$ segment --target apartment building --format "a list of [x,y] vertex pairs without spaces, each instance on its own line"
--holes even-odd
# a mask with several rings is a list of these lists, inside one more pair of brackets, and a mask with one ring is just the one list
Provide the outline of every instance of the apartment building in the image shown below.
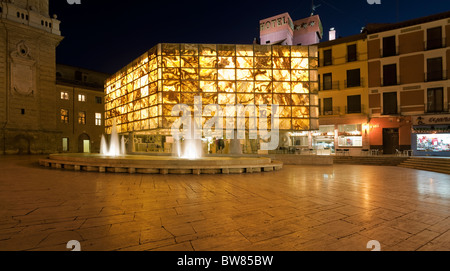
[[450,12],[442,13],[399,23],[367,26],[368,74],[368,92],[370,121],[369,126],[369,132],[370,148],[380,150],[385,154],[393,154],[411,150],[416,155],[450,155],[450,123],[449,106],[450,84],[449,78],[450,50]]
[[319,43],[319,75],[320,89],[319,93],[320,115],[320,128],[318,132],[312,133],[312,146],[320,153],[322,149],[329,150],[329,153],[339,153],[341,152],[352,155],[359,155],[369,149],[368,122],[368,96],[367,83],[368,79],[367,62],[367,42],[365,33],[360,34]]

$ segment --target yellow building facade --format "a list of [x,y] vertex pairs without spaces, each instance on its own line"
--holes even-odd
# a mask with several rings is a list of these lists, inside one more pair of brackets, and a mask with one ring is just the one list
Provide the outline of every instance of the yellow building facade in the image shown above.
[[320,124],[319,131],[315,132],[310,135],[309,142],[314,149],[328,153],[358,155],[365,154],[369,148],[368,136],[369,130],[368,107],[368,69],[367,46],[366,33],[356,35],[320,43],[319,48],[320,63],[319,68],[319,76],[320,88],[319,93],[320,115]]

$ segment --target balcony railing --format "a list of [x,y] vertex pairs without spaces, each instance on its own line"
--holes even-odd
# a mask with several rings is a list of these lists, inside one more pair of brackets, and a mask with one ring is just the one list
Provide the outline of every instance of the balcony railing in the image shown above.
[[380,56],[384,58],[384,57],[397,56],[399,55],[399,46],[396,46],[394,50],[390,50],[380,49]]
[[423,113],[435,114],[444,113],[448,113],[449,111],[449,109],[445,110],[443,101],[439,104],[424,104],[425,112]]
[[364,78],[361,77],[360,79],[359,77],[359,81],[349,80],[351,81],[347,80],[344,80],[344,84],[345,88],[358,87],[362,87],[366,86],[364,84]]
[[366,112],[365,109],[365,108],[364,104],[362,104],[358,107],[360,108],[355,107],[351,107],[345,106],[345,114],[364,114]]
[[424,42],[424,46],[425,50],[430,50],[444,48],[448,45],[446,45],[446,40],[442,38],[437,38],[439,39],[430,39]]
[[340,115],[340,107],[338,106],[334,107],[333,107],[330,109],[323,108],[318,111],[320,111],[320,115],[325,116]]
[[340,85],[339,81],[332,81],[330,85],[330,83],[326,84],[322,84],[320,85],[320,89],[321,91],[330,90],[340,90]]
[[447,80],[447,71],[443,71],[429,72],[425,73],[425,82],[430,82],[434,81]]
[[382,87],[387,86],[395,86],[400,84],[400,78],[398,77],[394,80],[385,80],[385,78],[381,78],[381,85]]

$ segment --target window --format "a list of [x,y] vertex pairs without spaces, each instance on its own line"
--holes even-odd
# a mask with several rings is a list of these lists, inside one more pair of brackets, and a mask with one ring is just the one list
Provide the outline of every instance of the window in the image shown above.
[[383,68],[383,86],[397,85],[397,69],[396,64],[390,64],[388,65],[384,65]]
[[68,146],[69,142],[69,138],[62,138],[62,150],[63,152],[67,152],[69,150]]
[[343,147],[362,147],[362,125],[360,124],[354,124],[350,125],[339,125],[338,128],[338,146]]
[[86,100],[86,96],[83,94],[79,94],[78,97],[78,101],[83,102],[87,101]]
[[387,37],[383,38],[383,57],[395,56],[396,54],[396,45],[395,36],[390,36],[392,37]]
[[96,96],[95,99],[97,104],[102,104],[102,97],[100,97]]
[[95,113],[95,125],[97,126],[101,126],[102,124],[102,114],[100,113]]
[[450,136],[447,132],[443,134],[417,134],[417,151],[438,152],[449,152],[450,150]]
[[435,113],[436,112],[442,112],[443,110],[443,88],[432,88],[427,90],[427,112]]
[[361,86],[360,73],[360,69],[354,69],[352,70],[347,70],[347,87],[354,87]]
[[443,78],[442,59],[442,57],[437,57],[439,58],[435,58],[427,59],[427,81],[433,81],[442,80]]
[[328,74],[323,74],[323,90],[331,90],[332,88],[332,73],[326,73]]
[[82,81],[82,72],[78,71],[75,71],[74,76],[75,80],[80,81]]
[[332,98],[324,98],[323,101],[323,109],[324,115],[333,115]]
[[65,109],[61,109],[61,122],[64,123],[69,123],[69,111]]
[[361,96],[359,95],[350,95],[352,96],[347,96],[347,113],[351,114],[352,113],[361,113]]
[[323,66],[333,65],[332,64],[332,50],[330,49],[326,50],[324,50],[323,53],[324,56],[322,57],[324,58],[323,62]]
[[442,46],[442,30],[440,26],[438,27],[427,29],[427,43],[426,41],[427,46],[427,50],[435,49],[437,48],[441,48]]
[[69,93],[67,92],[62,91],[61,94],[61,100],[69,100]]
[[357,49],[356,44],[352,44],[347,46],[347,62],[350,62],[357,61]]
[[78,123],[80,124],[84,124],[82,125],[86,124],[86,112],[79,112],[78,115]]
[[383,93],[383,114],[386,115],[397,114],[397,92],[387,92]]
[[24,115],[25,115],[25,109],[21,109],[21,114]]

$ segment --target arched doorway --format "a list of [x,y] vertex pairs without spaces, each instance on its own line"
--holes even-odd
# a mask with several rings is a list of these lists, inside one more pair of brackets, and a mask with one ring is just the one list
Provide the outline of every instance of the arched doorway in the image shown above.
[[30,139],[24,135],[19,135],[14,138],[15,144],[16,149],[18,150],[18,154],[31,154]]
[[85,133],[84,133],[80,135],[78,139],[78,152],[83,153],[90,153],[91,144],[89,135],[88,135]]

